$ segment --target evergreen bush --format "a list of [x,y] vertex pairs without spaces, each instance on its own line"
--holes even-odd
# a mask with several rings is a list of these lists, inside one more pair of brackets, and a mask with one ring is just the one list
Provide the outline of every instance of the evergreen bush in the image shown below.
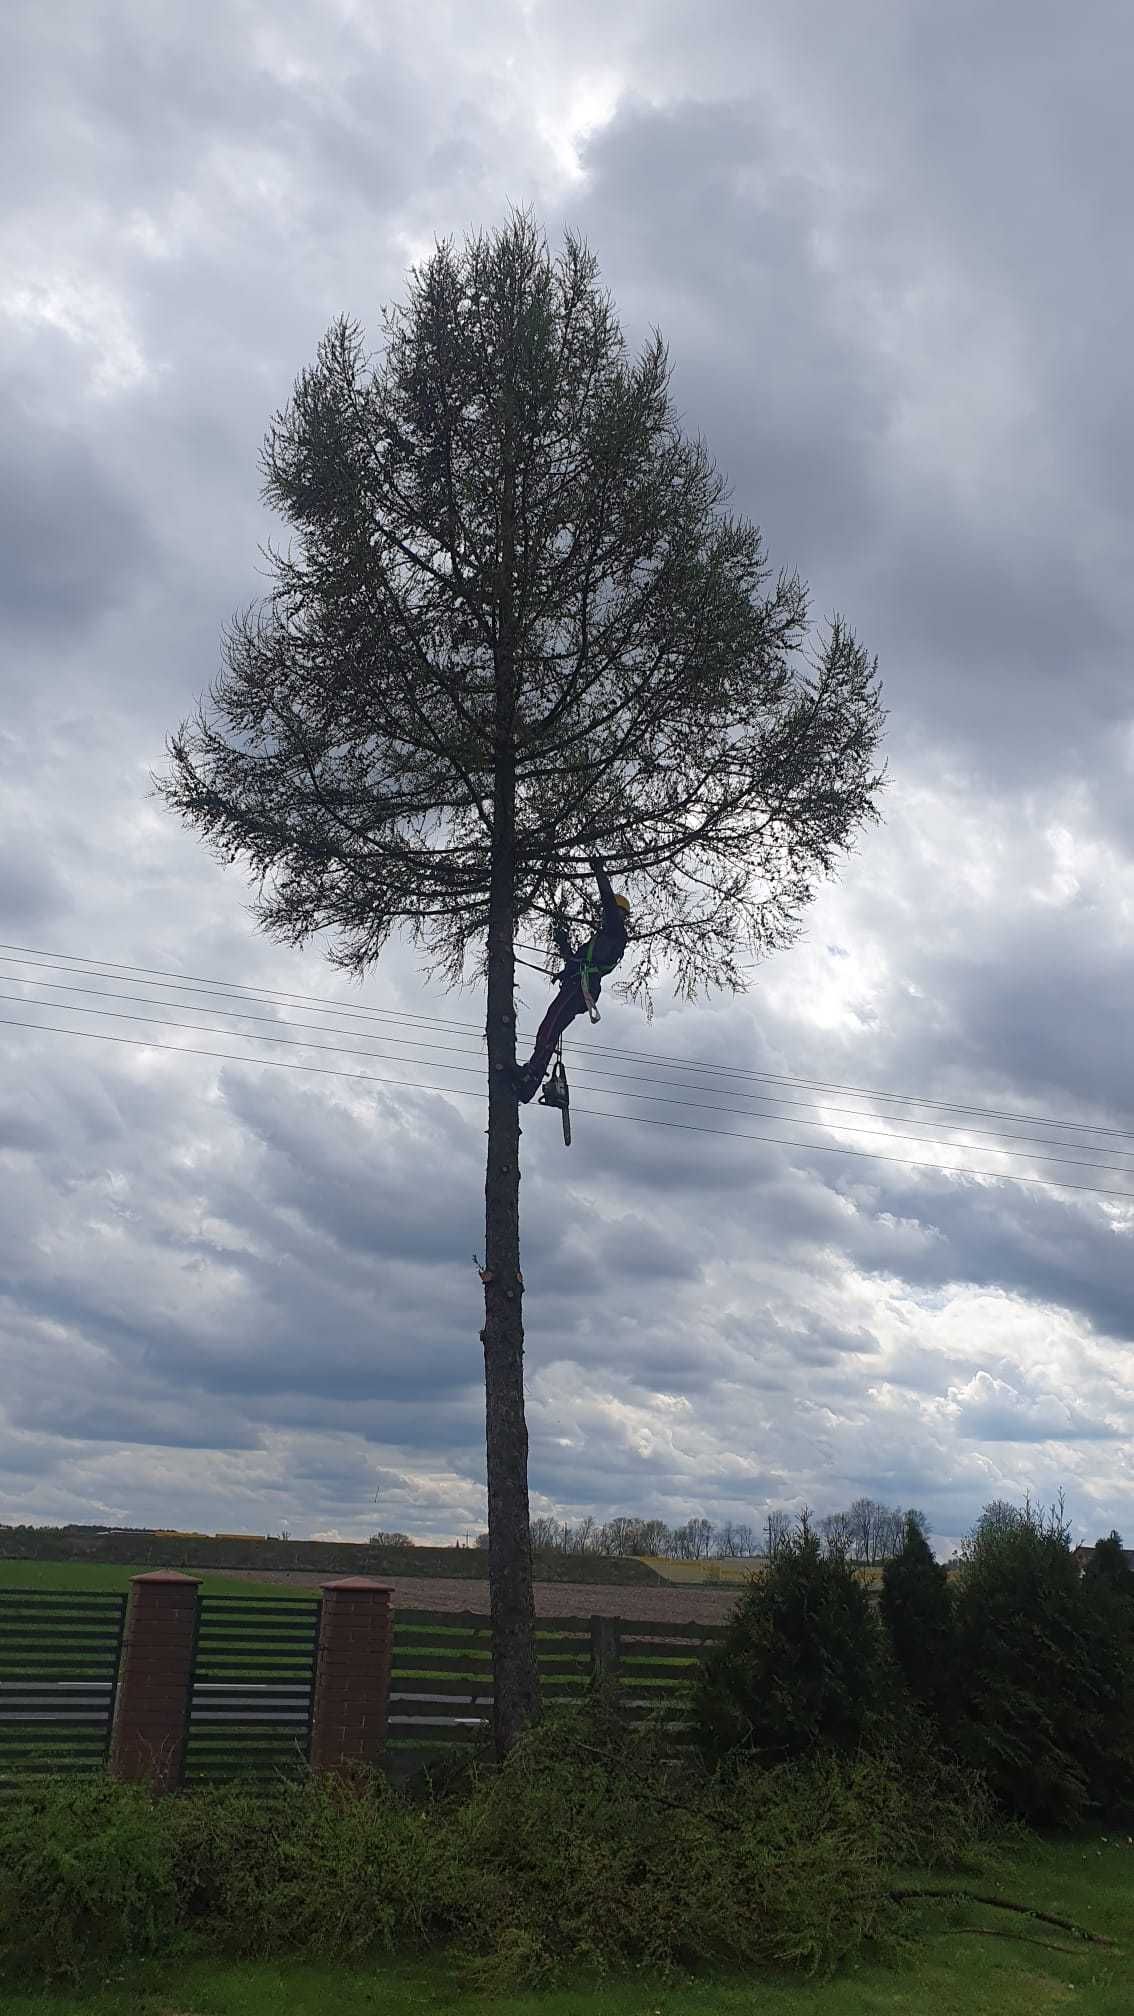
[[857,1574],[838,1548],[823,1549],[805,1517],[778,1545],[763,1575],[751,1581],[732,1616],[726,1634],[702,1663],[692,1694],[701,1755],[710,1763],[753,1758],[770,1765],[827,1753],[846,1756],[859,1746],[870,1724],[894,1706],[894,1691],[874,1610]]
[[1036,1826],[1070,1826],[1085,1820],[1090,1809],[1099,1735],[1099,1690],[1089,1608],[1060,1506],[1045,1515],[1028,1504],[1023,1510],[1004,1505],[990,1506],[965,1545],[957,1598],[961,1722],[958,1739],[963,1757],[982,1771],[1003,1809]]
[[880,1606],[881,1619],[895,1660],[914,1703],[931,1718],[939,1733],[950,1729],[955,1718],[957,1673],[956,1623],[953,1598],[946,1569],[934,1557],[918,1515],[907,1515],[902,1549],[884,1568]]

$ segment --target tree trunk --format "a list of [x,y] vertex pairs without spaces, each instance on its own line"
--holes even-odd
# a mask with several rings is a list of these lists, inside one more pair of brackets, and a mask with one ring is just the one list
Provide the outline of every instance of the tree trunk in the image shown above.
[[502,1761],[524,1727],[539,1714],[539,1696],[535,1649],[523,1364],[522,1282],[519,1243],[519,1110],[505,1067],[515,1064],[514,947],[515,865],[515,688],[512,595],[513,536],[512,479],[506,455],[496,680],[496,753],[488,940],[487,1039],[489,1082],[484,1331],[490,1601],[492,1622],[496,1753]]
[[502,1760],[524,1727],[538,1714],[539,1703],[535,1648],[523,1370],[522,1281],[519,1260],[519,1118],[517,1102],[501,1067],[515,1059],[511,890],[509,886],[506,921],[490,923],[488,981],[489,1120],[486,1189],[485,1320],[484,1331],[490,1596],[492,1621],[496,1751]]

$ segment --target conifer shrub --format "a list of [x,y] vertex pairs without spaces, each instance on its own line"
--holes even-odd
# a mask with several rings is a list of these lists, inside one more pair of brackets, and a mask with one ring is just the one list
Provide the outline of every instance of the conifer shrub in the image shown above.
[[692,1694],[701,1754],[711,1764],[752,1759],[770,1765],[823,1754],[850,1755],[895,1704],[895,1691],[876,1617],[859,1577],[839,1549],[823,1548],[805,1517],[778,1545],[764,1574],[750,1582],[732,1615],[726,1633],[702,1663]]
[[957,1636],[960,1682],[958,1746],[965,1759],[982,1772],[1003,1810],[1035,1826],[1077,1826],[1088,1817],[1099,1782],[1099,1746],[1103,1741],[1105,1679],[1096,1665],[1107,1632],[1092,1621],[1089,1595],[1084,1591],[1060,1506],[1044,1514],[1028,1504],[1021,1510],[1004,1504],[989,1507],[965,1545],[957,1597]]
[[1097,1542],[1083,1575],[1081,1586],[1088,1668],[1093,1695],[1083,1725],[1084,1744],[1080,1754],[1086,1774],[1091,1811],[1101,1819],[1129,1824],[1134,1815],[1134,1574],[1128,1564],[1119,1534],[1115,1532]]
[[884,1568],[879,1613],[892,1653],[913,1702],[930,1719],[939,1735],[952,1729],[956,1714],[957,1664],[956,1622],[953,1597],[946,1569],[935,1559],[917,1514],[907,1514],[902,1549]]

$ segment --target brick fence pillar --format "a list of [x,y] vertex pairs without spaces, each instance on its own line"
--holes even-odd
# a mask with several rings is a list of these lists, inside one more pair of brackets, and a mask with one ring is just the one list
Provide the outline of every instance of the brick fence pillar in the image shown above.
[[382,1764],[392,1646],[391,1590],[385,1585],[368,1577],[346,1577],[324,1583],[312,1718],[310,1761],[313,1771],[347,1773],[359,1766],[378,1768]]
[[112,1727],[109,1766],[113,1778],[147,1782],[158,1792],[174,1791],[180,1783],[187,1727],[198,1609],[198,1580],[175,1571],[159,1570],[133,1577],[123,1640]]

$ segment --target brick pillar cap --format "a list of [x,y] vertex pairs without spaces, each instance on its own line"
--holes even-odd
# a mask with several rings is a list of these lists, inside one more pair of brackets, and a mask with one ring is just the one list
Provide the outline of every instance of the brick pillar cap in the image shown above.
[[150,1585],[156,1584],[191,1585],[198,1588],[201,1577],[187,1575],[175,1570],[155,1570],[139,1573],[131,1578],[132,1584],[144,1583]]
[[392,1594],[392,1586],[366,1576],[347,1576],[320,1584],[323,1590],[329,1592],[342,1591],[347,1592]]

